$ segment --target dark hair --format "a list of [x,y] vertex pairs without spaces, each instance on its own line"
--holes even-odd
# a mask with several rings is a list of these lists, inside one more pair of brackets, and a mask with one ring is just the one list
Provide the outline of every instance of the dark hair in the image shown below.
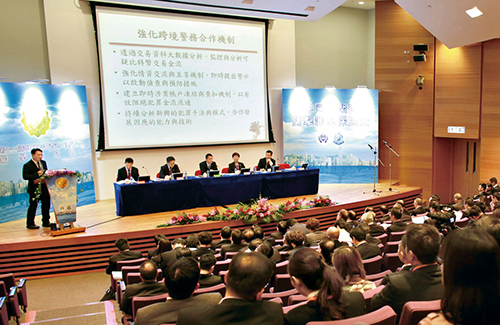
[[294,253],[289,260],[288,269],[290,276],[298,279],[303,282],[308,289],[314,291],[319,290],[316,300],[317,304],[320,306],[320,310],[323,314],[323,320],[329,320],[342,319],[346,316],[340,302],[343,286],[343,282],[338,273],[336,272],[323,261],[318,253],[312,249],[308,248],[301,248]]
[[485,191],[487,187],[486,184],[487,183],[481,183],[479,184],[483,190],[484,191]]
[[231,229],[229,226],[224,226],[221,230],[221,237],[227,239],[231,237],[232,230]]
[[306,223],[306,227],[312,231],[316,231],[319,230],[320,222],[318,219],[314,218],[309,218]]
[[182,247],[184,248],[180,248],[177,253],[177,258],[179,259],[185,257],[193,257],[193,251],[191,251],[191,249],[187,247]]
[[331,240],[327,239],[323,239],[319,244],[319,245],[323,259],[327,265],[331,266],[333,264],[332,259],[332,255],[335,248],[335,243]]
[[443,279],[445,290],[441,305],[444,316],[450,322],[454,324],[500,324],[500,314],[497,309],[500,305],[500,250],[497,242],[491,235],[480,229],[465,229],[453,231],[445,238],[442,249],[443,261]]
[[195,248],[197,247],[199,243],[199,239],[198,235],[194,234],[190,234],[186,239],[186,247]]
[[170,251],[172,248],[170,241],[166,238],[162,238],[158,243],[158,255],[164,252]]
[[497,183],[498,182],[496,177],[492,177],[492,179],[491,177],[489,181],[492,183]]
[[125,163],[134,163],[134,160],[131,158],[129,157],[125,159]]
[[206,231],[203,231],[198,234],[199,242],[200,244],[205,245],[210,245],[212,242],[212,235],[210,232]]
[[270,258],[273,256],[274,252],[273,248],[269,242],[265,241],[255,250],[258,252],[262,254],[268,258]]
[[485,212],[486,206],[484,202],[477,202],[475,205],[480,208],[483,213]]
[[248,248],[252,251],[254,251],[264,242],[260,239],[255,239],[253,240],[249,243]]
[[468,217],[473,217],[473,216],[477,217],[481,215],[481,209],[477,206],[472,206],[469,211],[468,215],[470,216]]
[[31,155],[33,155],[37,152],[39,151],[43,153],[43,151],[39,148],[33,148],[31,151]]
[[168,156],[166,159],[167,162],[174,161],[175,161],[175,158],[172,156]]
[[115,241],[115,245],[120,251],[124,251],[128,249],[129,249],[129,244],[127,239],[123,238],[119,238],[119,239]]
[[353,247],[343,246],[338,248],[334,251],[333,258],[333,263],[337,271],[340,275],[348,284],[353,283],[366,278],[366,274],[362,260],[360,255],[358,251]]
[[350,232],[350,236],[356,239],[356,240],[361,242],[362,241],[366,240],[366,234],[364,230],[358,227],[354,227]]
[[343,209],[341,209],[338,213],[339,216],[340,214],[341,219],[345,220],[346,222],[349,216],[349,212],[347,210]]
[[199,261],[200,269],[203,270],[207,271],[211,269],[210,268],[214,266],[216,262],[216,259],[213,254],[209,253],[202,255],[199,259]]
[[405,206],[405,204],[404,200],[400,200],[402,199],[396,201],[396,203],[399,203],[404,209]]
[[437,213],[438,212],[441,210],[440,203],[436,201],[432,201],[430,205],[430,208],[434,209]]
[[158,244],[161,239],[167,239],[167,237],[163,234],[158,234],[154,237],[154,241],[155,245],[159,245]]
[[234,152],[231,157],[237,156],[240,157],[240,154],[238,152]]
[[254,239],[255,239],[255,234],[253,229],[245,229],[243,232],[243,237],[246,242],[249,243]]
[[486,184],[487,188],[490,187],[492,187],[492,184],[490,183],[488,183]]
[[401,209],[397,207],[393,207],[391,210],[391,216],[395,216],[394,217],[396,220],[400,220],[402,215],[402,209]]
[[435,194],[431,196],[431,201],[435,201],[439,203],[440,201],[440,197],[437,195]]
[[210,153],[208,153],[205,155],[205,159],[208,159],[208,157],[212,157],[214,156]]
[[145,281],[151,281],[156,279],[157,275],[157,270],[158,268],[156,263],[152,261],[146,261],[141,264],[141,265],[139,269],[140,274],[142,279]]
[[492,216],[485,216],[481,218],[475,223],[475,225],[478,229],[482,229],[487,232],[495,238],[499,244],[500,246],[500,219],[497,218]]
[[258,227],[257,227],[253,229],[254,233],[254,237],[257,239],[263,239],[264,237],[264,232],[262,228]]
[[272,262],[261,253],[253,252],[247,253],[238,253],[231,260],[226,278],[228,288],[240,298],[246,299],[251,301],[255,300],[257,295],[269,282],[274,271],[274,266]]
[[184,239],[182,238],[175,238],[172,243],[172,246],[175,246],[176,244],[180,244],[184,246],[186,245],[186,243]]
[[289,228],[298,223],[296,219],[292,218],[291,218],[287,220],[287,224],[288,228]]
[[266,153],[271,153],[269,154],[273,155],[273,151],[271,150],[267,150]]
[[388,207],[386,206],[388,205],[381,205],[379,208],[379,209],[383,214],[387,214],[389,211]]
[[286,233],[285,239],[288,244],[293,244],[297,246],[302,245],[304,242],[305,238],[305,234],[301,231],[299,231],[293,230]]
[[190,297],[194,291],[198,282],[200,275],[200,270],[197,261],[191,257],[187,257],[178,260],[168,266],[164,277],[164,281],[168,291],[169,296],[175,299],[186,299]]
[[411,250],[413,253],[422,264],[428,264],[436,262],[439,251],[441,237],[438,231],[435,227],[428,224],[423,224],[419,225],[415,224],[411,224],[406,228],[407,246],[408,250]]
[[277,227],[278,231],[283,234],[285,234],[287,232],[288,226],[286,221],[282,220],[283,221],[278,222]]
[[243,238],[243,236],[241,231],[242,230],[236,229],[232,231],[231,236],[232,242],[235,244],[240,244]]
[[472,197],[467,197],[464,202],[464,204],[468,205],[470,207],[474,206],[474,201]]

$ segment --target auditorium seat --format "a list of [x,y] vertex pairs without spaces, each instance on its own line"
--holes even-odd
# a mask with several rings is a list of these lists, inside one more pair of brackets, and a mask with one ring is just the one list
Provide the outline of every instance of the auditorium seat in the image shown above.
[[431,301],[409,301],[404,305],[399,323],[399,325],[416,325],[431,312],[439,312],[441,309],[441,300],[435,300]]
[[201,170],[196,170],[195,172],[195,176],[201,176]]
[[392,253],[397,253],[398,251],[400,241],[388,241],[384,246],[383,250],[383,254]]
[[468,226],[468,221],[469,223],[470,218],[466,218],[459,221],[457,221],[456,220],[455,225],[460,228],[464,228]]
[[288,274],[277,274],[275,275],[274,284],[274,288],[273,292],[280,292],[290,290],[294,288],[292,284],[291,285],[290,275]]
[[133,322],[137,313],[137,310],[143,307],[157,303],[162,302],[166,302],[168,297],[168,293],[165,293],[165,294],[153,296],[146,297],[142,297],[136,296],[132,298],[132,318],[128,320],[130,322],[127,322],[123,321],[124,325],[129,325],[131,321]]
[[404,234],[405,236],[406,231],[403,231],[399,232],[391,232],[388,239],[389,242],[401,241],[401,240]]
[[229,259],[230,260],[218,261],[217,261],[214,267],[213,275],[218,275],[220,271],[224,270],[227,271],[229,267],[231,260]]
[[386,234],[382,234],[382,235],[374,237],[375,238],[377,238],[381,240],[381,243],[385,245],[385,244],[388,240],[388,235]]
[[7,308],[7,304],[6,297],[0,297],[0,325],[9,325],[9,318]]
[[226,167],[222,169],[221,173],[226,174],[230,173],[229,172],[229,168],[227,167]]
[[[147,259],[143,258],[139,258],[141,259],[128,260],[120,261],[117,262],[117,271],[121,271],[122,267],[127,266],[139,266]],[[115,279],[113,276],[113,271],[111,275],[110,274],[111,287],[116,293],[117,289],[117,285],[119,281],[123,280],[123,276],[119,279]]]
[[400,261],[398,253],[386,253],[388,254],[384,254],[383,261],[382,269],[385,270],[389,269],[393,272],[395,272],[397,268],[403,265],[403,262]]
[[386,275],[390,274],[393,272],[390,270],[386,270],[384,271],[379,273],[367,275],[366,278],[367,280],[371,281],[375,281],[383,279],[385,276]]
[[270,300],[277,297],[281,298],[283,301],[283,306],[288,306],[288,300],[289,296],[298,294],[298,292],[295,288],[290,290],[280,292],[272,293],[263,293],[262,296],[262,300]]
[[197,290],[193,292],[193,296],[194,296],[205,293],[219,292],[224,298],[226,290],[226,286],[224,283],[220,283],[220,284],[205,288],[197,289]]
[[287,274],[288,272],[288,260],[286,260],[281,262],[280,262],[276,264],[275,274]]
[[228,259],[232,259],[235,255],[239,253],[240,252],[226,252],[225,256],[227,260]]
[[18,283],[16,283],[15,278],[13,273],[8,273],[6,274],[1,274],[0,277],[0,281],[4,282],[7,288],[10,288],[16,286],[18,291],[18,298],[19,304],[23,311],[25,313],[28,306],[26,279],[24,278],[20,279]]
[[[300,301],[288,306],[284,306],[283,309],[283,314],[285,315],[291,310],[299,306],[307,304],[307,297],[306,300]],[[289,303],[291,299],[291,298],[296,296],[290,296],[289,299]]]
[[156,178],[160,178],[160,173],[157,173],[156,176]]
[[381,291],[386,286],[382,285],[370,290],[362,292],[362,294],[364,298],[365,304],[365,308],[366,312],[370,312],[372,310],[371,307],[371,300],[373,296]]
[[377,310],[364,315],[343,320],[329,321],[308,322],[307,325],[351,325],[356,323],[372,325],[396,325],[397,316],[393,309],[389,306],[385,306]]
[[375,256],[375,257],[363,260],[363,264],[365,271],[367,275],[380,273],[383,259],[380,255]]
[[298,304],[305,301],[308,301],[308,298],[302,295],[291,295],[290,297],[289,295],[288,302],[289,306],[291,305]]
[[5,283],[2,281],[0,281],[0,297],[5,297],[8,314],[9,318],[15,318],[17,324],[19,324],[20,312],[19,304],[18,291],[17,286],[10,287],[6,287]]

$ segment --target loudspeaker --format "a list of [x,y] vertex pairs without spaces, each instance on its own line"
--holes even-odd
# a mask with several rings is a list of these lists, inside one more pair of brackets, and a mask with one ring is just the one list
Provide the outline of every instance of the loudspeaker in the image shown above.
[[420,55],[415,55],[413,56],[414,62],[424,62],[426,61],[426,57],[425,54],[418,54]]
[[418,52],[428,51],[428,45],[426,44],[415,44],[417,45],[413,45],[414,51],[420,51]]

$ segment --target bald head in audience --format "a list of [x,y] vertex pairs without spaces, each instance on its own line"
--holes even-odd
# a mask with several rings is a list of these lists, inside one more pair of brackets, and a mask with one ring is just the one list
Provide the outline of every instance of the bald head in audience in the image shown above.
[[340,231],[340,229],[336,227],[331,227],[327,229],[327,233],[326,234],[327,238],[333,241],[339,239]]

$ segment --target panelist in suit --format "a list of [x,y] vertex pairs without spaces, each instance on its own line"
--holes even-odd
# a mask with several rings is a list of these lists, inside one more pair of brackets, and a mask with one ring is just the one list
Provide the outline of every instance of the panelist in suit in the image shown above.
[[258,163],[258,169],[260,170],[264,169],[265,170],[269,169],[276,165],[276,160],[272,158],[273,152],[274,151],[268,150],[266,151],[266,155],[265,157],[260,159]]
[[213,161],[213,156],[211,153],[207,153],[205,157],[205,161],[200,162],[199,167],[200,170],[202,175],[206,173],[207,173],[208,170],[218,170],[217,164]]
[[131,179],[131,178],[137,181],[139,177],[139,172],[137,168],[133,166],[134,160],[130,157],[125,159],[125,166],[123,167],[118,170],[117,181],[119,181],[127,179]]
[[181,173],[180,169],[176,163],[175,165],[175,159],[172,155],[166,158],[166,160],[167,164],[163,165],[160,170],[159,174],[159,178],[164,178],[165,176],[169,176],[173,173]]
[[236,170],[240,170],[240,172],[242,168],[245,168],[245,166],[243,163],[239,162],[240,155],[238,152],[234,152],[232,155],[233,162],[228,165],[228,172],[231,173],[235,173]]
[[239,253],[232,258],[226,277],[226,291],[225,298],[221,300],[219,304],[208,307],[197,307],[180,310],[177,322],[178,325],[191,325],[212,323],[217,324],[273,325],[284,323],[283,314],[281,305],[270,301],[261,300],[265,287],[269,283],[274,270],[274,265],[268,258],[261,253],[255,252]]
[[50,197],[47,186],[43,181],[41,188],[41,196],[37,201],[35,198],[35,192],[40,182],[40,177],[44,174],[47,169],[47,165],[43,159],[43,154],[42,150],[38,148],[35,148],[31,150],[32,159],[23,165],[23,179],[28,181],[27,191],[29,195],[29,205],[27,213],[27,222],[26,227],[29,229],[40,229],[35,223],[35,216],[39,201],[41,201],[42,215],[42,227],[50,227],[50,216],[49,212],[50,208]]

